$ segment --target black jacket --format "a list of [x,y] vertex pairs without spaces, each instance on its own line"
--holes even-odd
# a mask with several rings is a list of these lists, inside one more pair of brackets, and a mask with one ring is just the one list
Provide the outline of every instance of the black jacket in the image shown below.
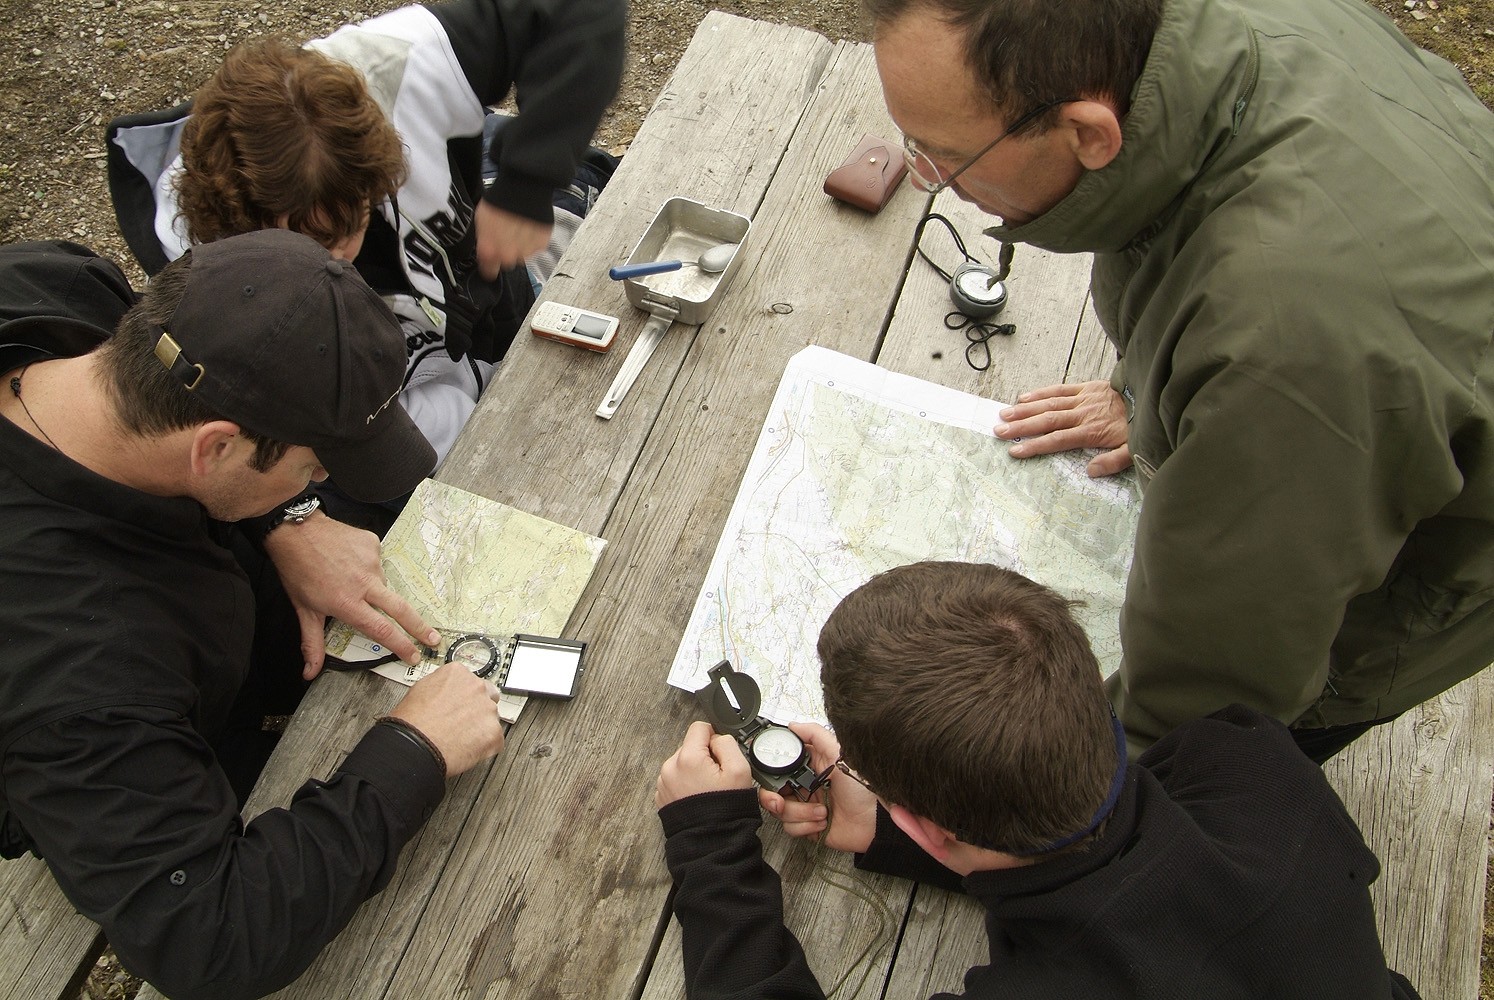
[[[210,520],[194,500],[150,496],[93,474],[7,420],[0,419],[0,679],[0,856],[16,857],[29,849],[45,859],[63,892],[81,913],[99,922],[125,965],[174,997],[258,997],[291,982],[345,925],[359,904],[390,881],[399,852],[444,794],[444,775],[432,756],[391,727],[376,724],[325,781],[309,781],[289,805],[242,824],[233,791],[211,748],[249,668],[257,608],[248,580],[225,545],[234,527]],[[43,356],[72,354],[96,344],[133,299],[118,270],[74,246],[0,249],[0,374]],[[25,295],[40,291],[43,303],[25,320]]]
[[[1367,886],[1379,875],[1378,863],[1319,769],[1300,754],[1282,725],[1238,706],[1180,727],[1130,767],[1125,790],[1094,847],[1025,868],[972,874],[961,886],[986,907],[991,962],[966,973],[966,996],[1017,1000],[1131,997],[1141,1000],[1196,1000],[1203,997],[1269,997],[1275,1000],[1408,1000],[1417,994],[1404,979],[1386,969]],[[705,793],[661,809],[669,867],[677,886],[675,909],[682,926],[687,994],[692,1000],[823,997],[797,941],[783,925],[778,878],[763,860],[755,833],[760,817],[753,791]],[[858,866],[959,889],[959,878],[933,861],[880,812],[876,838]]]

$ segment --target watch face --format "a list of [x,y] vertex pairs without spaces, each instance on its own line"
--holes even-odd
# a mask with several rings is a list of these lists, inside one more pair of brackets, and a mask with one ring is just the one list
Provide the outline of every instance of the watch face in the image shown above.
[[283,512],[286,518],[297,519],[305,519],[320,507],[319,498],[309,497],[298,501],[287,504],[283,507]]
[[468,635],[455,639],[449,647],[446,657],[447,662],[460,662],[479,677],[488,677],[498,664],[499,652],[497,645],[486,636]]
[[753,737],[750,748],[751,756],[761,769],[774,773],[787,773],[796,769],[803,761],[805,750],[802,740],[790,730],[782,726],[770,725]]
[[1004,284],[994,280],[994,273],[982,270],[973,269],[962,272],[956,279],[959,291],[968,300],[977,304],[994,304],[1003,300],[1006,294]]

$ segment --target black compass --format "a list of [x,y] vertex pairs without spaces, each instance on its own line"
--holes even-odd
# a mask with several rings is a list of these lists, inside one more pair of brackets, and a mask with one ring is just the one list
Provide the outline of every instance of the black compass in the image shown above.
[[734,737],[743,750],[758,784],[774,792],[806,801],[818,785],[807,746],[791,729],[757,715],[761,704],[760,688],[751,676],[734,670],[729,660],[723,660],[709,670],[710,683],[695,693],[716,733]]

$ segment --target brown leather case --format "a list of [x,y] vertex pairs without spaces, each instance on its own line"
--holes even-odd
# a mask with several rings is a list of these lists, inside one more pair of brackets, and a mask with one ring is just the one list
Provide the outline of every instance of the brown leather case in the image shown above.
[[863,136],[853,153],[826,177],[823,187],[824,193],[874,214],[891,198],[908,169],[897,144],[869,134]]

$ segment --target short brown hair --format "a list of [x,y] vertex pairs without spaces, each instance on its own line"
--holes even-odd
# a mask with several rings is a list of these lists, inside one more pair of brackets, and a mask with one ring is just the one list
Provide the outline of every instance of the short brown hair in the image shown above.
[[962,842],[1016,854],[1032,854],[1086,827],[1105,800],[1118,764],[1116,743],[1097,661],[1065,598],[1017,573],[986,564],[923,562],[883,572],[845,598],[826,621],[818,641],[826,712],[846,760],[878,795],[952,831]]
[[[149,285],[137,304],[124,315],[115,333],[96,350],[104,390],[114,404],[114,411],[123,429],[135,435],[154,436],[224,418],[201,402],[164,366],[154,353],[161,327],[167,326],[186,290],[192,260],[190,252],[165,267]],[[244,438],[256,446],[249,464],[255,471],[266,472],[281,460],[290,445],[253,434],[240,426]]]
[[[1069,98],[1110,98],[1124,114],[1129,106],[1131,93],[1142,71],[1162,16],[1162,0],[892,0],[861,0],[876,29],[890,25],[908,15],[927,14],[965,31],[965,61],[994,107],[1010,123],[1046,104]],[[1017,131],[1046,131],[1057,115],[1055,108]]]
[[246,232],[273,228],[286,216],[288,227],[329,246],[360,231],[371,206],[397,193],[407,170],[399,135],[371,95],[361,75],[351,67],[280,37],[242,43],[229,52],[215,74],[197,92],[180,141],[184,170],[177,180],[179,206],[192,242],[203,243]]

